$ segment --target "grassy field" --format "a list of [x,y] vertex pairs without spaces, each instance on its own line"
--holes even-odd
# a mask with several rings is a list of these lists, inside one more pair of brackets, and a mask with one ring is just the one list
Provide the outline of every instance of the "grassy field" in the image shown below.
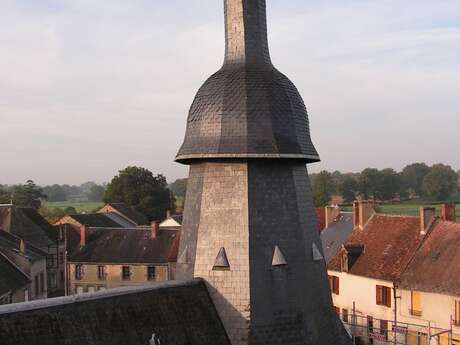
[[[432,204],[403,203],[399,204],[381,204],[377,206],[376,211],[379,213],[393,214],[404,215],[411,215],[415,216],[419,214],[420,207],[435,207],[438,215],[440,214],[440,210],[441,206],[438,204]],[[460,204],[456,204],[456,210],[457,220],[460,220]],[[342,208],[346,211],[352,211],[352,206],[346,206]]]
[[74,207],[79,213],[84,212],[88,213],[96,210],[100,208],[105,204],[101,202],[78,201],[66,201],[64,202],[47,202],[42,206],[49,208],[59,208],[64,209],[68,207]]

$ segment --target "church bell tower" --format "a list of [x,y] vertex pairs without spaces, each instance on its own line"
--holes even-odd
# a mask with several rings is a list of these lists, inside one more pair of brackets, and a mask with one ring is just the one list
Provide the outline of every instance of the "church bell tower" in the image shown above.
[[233,345],[340,345],[349,343],[343,328],[333,310],[306,164],[320,160],[310,138],[308,116],[302,99],[293,83],[272,65],[268,48],[265,0],[224,0],[226,45],[224,66],[206,81],[197,94],[190,110],[184,142],[177,155],[176,161],[190,166],[177,268],[177,279],[201,277],[206,280],[211,295]]

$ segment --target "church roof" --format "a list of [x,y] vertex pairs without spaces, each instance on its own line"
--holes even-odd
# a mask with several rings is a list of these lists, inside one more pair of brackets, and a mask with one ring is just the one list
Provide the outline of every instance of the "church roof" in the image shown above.
[[193,159],[226,158],[289,158],[312,162],[319,161],[319,156],[311,141],[308,114],[302,98],[293,83],[272,65],[268,49],[265,1],[245,1],[242,15],[237,7],[227,3],[226,14],[226,52],[224,66],[207,80],[198,92],[189,112],[184,142],[176,157],[176,161],[187,164]]
[[231,345],[207,290],[205,283],[199,279],[181,282],[164,282],[142,287],[114,289],[93,293],[0,306],[0,333],[3,345],[28,345],[33,344],[78,345],[82,344],[103,345],[109,344],[116,345],[148,345],[152,338],[158,340],[157,344],[192,345]]

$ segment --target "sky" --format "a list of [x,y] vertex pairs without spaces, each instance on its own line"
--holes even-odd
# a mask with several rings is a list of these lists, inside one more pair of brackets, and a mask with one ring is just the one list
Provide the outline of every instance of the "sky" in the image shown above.
[[[0,0],[0,184],[12,184],[31,179],[40,184],[63,183],[77,184],[90,180],[105,183],[126,166],[137,165],[165,175],[170,181],[187,175],[187,167],[174,163],[173,159],[183,139],[188,110],[200,85],[222,65],[224,48],[223,0]],[[400,169],[410,162],[423,161],[431,164],[442,162],[460,170],[459,139],[460,127],[460,0],[267,0],[271,56],[276,67],[290,78],[298,88],[308,108],[313,140],[323,162],[309,165],[310,171],[328,170],[359,171],[367,167]]]

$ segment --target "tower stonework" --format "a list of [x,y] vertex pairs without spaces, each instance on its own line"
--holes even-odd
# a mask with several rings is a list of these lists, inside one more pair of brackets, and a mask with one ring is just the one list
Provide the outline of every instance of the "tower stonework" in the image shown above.
[[306,164],[317,161],[319,157],[310,139],[308,118],[305,106],[295,86],[272,66],[268,49],[265,0],[225,0],[226,53],[223,67],[206,81],[199,91],[191,107],[184,142],[175,160],[190,166],[177,268],[177,279],[200,277],[205,279],[216,307],[233,345],[321,345],[350,344],[333,309],[312,199]]

